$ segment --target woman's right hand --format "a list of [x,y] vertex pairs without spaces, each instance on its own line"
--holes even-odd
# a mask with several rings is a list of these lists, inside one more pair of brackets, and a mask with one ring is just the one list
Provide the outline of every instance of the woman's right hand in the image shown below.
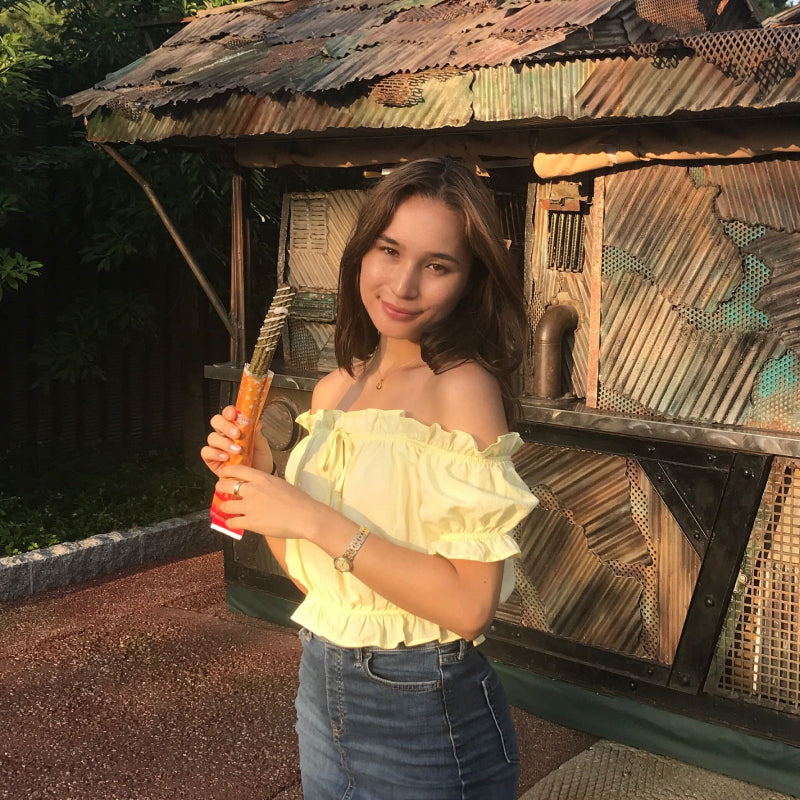
[[[208,436],[207,445],[201,448],[200,455],[205,464],[214,474],[218,475],[221,468],[230,462],[232,456],[241,453],[242,449],[241,445],[238,441],[242,434],[235,422],[237,416],[237,412],[234,406],[227,406],[218,414],[211,418],[212,431]],[[253,458],[253,467],[267,473],[271,473],[273,466],[273,459],[268,443],[261,433],[259,426],[255,433],[255,444]]]

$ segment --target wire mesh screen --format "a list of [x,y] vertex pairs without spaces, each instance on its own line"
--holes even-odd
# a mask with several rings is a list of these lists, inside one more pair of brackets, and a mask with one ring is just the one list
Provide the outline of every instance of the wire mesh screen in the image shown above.
[[800,529],[800,464],[777,458],[773,465],[732,598],[706,689],[711,693],[732,696],[800,715],[800,539],[797,534]]

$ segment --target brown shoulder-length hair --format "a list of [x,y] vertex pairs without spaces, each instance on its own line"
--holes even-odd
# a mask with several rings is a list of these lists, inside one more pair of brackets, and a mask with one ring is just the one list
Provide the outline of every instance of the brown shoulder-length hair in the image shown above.
[[520,277],[512,263],[502,236],[498,211],[490,190],[466,167],[451,159],[435,158],[411,162],[390,173],[371,192],[363,206],[341,260],[335,346],[337,363],[352,376],[355,362],[367,360],[378,345],[379,335],[362,302],[359,284],[362,259],[389,224],[398,206],[408,198],[418,196],[438,200],[463,217],[466,240],[473,258],[465,294],[450,315],[424,331],[421,340],[421,357],[436,374],[469,360],[478,362],[498,380],[509,422],[516,416],[515,372],[522,360],[527,324]]

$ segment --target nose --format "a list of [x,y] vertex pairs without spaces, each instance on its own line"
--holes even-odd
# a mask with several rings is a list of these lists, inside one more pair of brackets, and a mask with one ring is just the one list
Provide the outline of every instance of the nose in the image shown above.
[[418,271],[415,264],[405,261],[397,265],[392,283],[392,287],[395,294],[398,298],[414,298],[418,295],[419,289],[419,278]]

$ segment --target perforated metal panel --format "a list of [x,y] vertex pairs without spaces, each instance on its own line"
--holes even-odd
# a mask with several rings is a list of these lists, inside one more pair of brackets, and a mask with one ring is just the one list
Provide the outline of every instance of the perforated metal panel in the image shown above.
[[783,711],[800,714],[800,536],[800,465],[784,459],[776,459],[769,477],[719,642],[706,690],[712,693],[732,696],[763,705],[771,705]]

